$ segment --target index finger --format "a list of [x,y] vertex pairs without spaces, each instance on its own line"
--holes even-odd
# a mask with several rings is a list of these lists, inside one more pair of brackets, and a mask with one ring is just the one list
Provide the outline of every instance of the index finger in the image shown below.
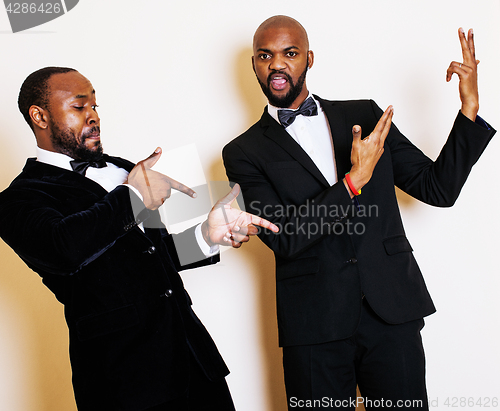
[[196,198],[196,192],[187,186],[167,176],[165,176],[171,187],[193,198]]
[[279,228],[274,224],[265,219],[262,218],[249,213],[244,213],[251,217],[251,224],[265,228],[269,229],[274,232],[277,233],[279,232]]
[[468,33],[468,45],[472,55],[472,58],[473,62],[476,62],[475,51],[474,36],[473,29],[471,28]]

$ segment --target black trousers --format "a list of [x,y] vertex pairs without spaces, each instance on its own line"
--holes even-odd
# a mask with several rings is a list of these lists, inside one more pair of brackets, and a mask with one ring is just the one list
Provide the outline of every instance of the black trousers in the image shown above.
[[190,378],[188,390],[184,395],[172,401],[148,409],[145,411],[236,411],[225,378],[214,381],[211,381],[206,377],[198,363],[197,363],[191,355],[190,368]]
[[[362,400],[366,409],[400,408],[405,409],[428,410],[428,403],[425,382],[425,357],[420,332],[424,325],[423,319],[396,325],[387,324],[376,315],[364,298],[361,320],[356,333],[348,339],[314,345],[289,347],[283,347],[283,358],[285,381],[289,410],[306,409],[339,409],[354,410],[355,406]],[[360,401],[356,399],[356,388],[358,384],[361,395]]]

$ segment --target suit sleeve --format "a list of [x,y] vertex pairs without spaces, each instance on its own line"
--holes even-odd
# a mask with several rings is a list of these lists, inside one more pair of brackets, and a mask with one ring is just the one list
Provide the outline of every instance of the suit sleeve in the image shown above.
[[[124,235],[148,217],[148,210],[143,207],[143,212],[134,213],[130,199],[135,196],[126,186],[119,186],[85,210],[67,215],[57,209],[57,201],[44,193],[38,194],[31,189],[19,187],[11,187],[0,194],[0,235],[9,246],[35,271],[42,271],[54,274],[67,275],[75,273],[101,255],[114,244],[117,239]],[[141,200],[136,198],[137,203]]]
[[[433,161],[425,155],[397,130],[394,124],[386,141],[391,152],[395,185],[413,197],[430,205],[441,207],[450,207],[455,203],[465,182],[468,177],[473,166],[477,161],[496,131],[490,127],[486,128],[472,121],[459,112],[456,118],[448,138],[437,159]],[[382,110],[373,103],[374,109],[379,118],[382,114]]]
[[197,242],[195,232],[196,226],[194,226],[181,233],[172,235],[165,233],[163,240],[167,245],[171,257],[178,272],[179,271],[186,270],[214,264],[220,261],[220,255],[219,253],[207,258],[200,248]]

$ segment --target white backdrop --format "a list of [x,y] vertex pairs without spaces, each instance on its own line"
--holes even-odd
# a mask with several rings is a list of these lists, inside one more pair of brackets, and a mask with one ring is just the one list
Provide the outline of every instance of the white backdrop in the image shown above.
[[[255,28],[270,15],[287,14],[299,20],[308,31],[316,62],[308,77],[309,90],[328,99],[374,98],[381,107],[394,104],[397,127],[434,159],[445,141],[459,107],[457,80],[445,83],[445,71],[451,61],[462,58],[456,29],[474,27],[479,64],[481,115],[495,127],[500,127],[500,24],[500,0],[396,1],[289,0],[285,2],[220,0],[151,1],[113,0],[82,0],[69,14],[26,32],[11,34],[6,12],[0,9],[0,189],[4,189],[23,167],[26,158],[35,154],[35,140],[17,109],[18,90],[25,77],[34,70],[49,65],[74,67],[90,79],[97,92],[105,152],[138,161],[150,154],[158,144],[165,149],[196,143],[207,180],[225,180],[221,148],[258,119],[265,103],[250,66],[251,42]],[[439,312],[427,319],[423,333],[427,359],[428,390],[432,409],[473,408],[459,398],[485,403],[500,394],[498,330],[500,326],[497,258],[500,198],[497,179],[499,140],[495,138],[477,164],[453,209],[436,209],[399,194],[406,230]],[[228,380],[238,411],[282,411],[286,409],[275,316],[273,255],[256,238],[242,249],[223,252],[221,264],[182,274],[196,310],[217,343],[232,372]],[[62,308],[41,282],[4,243],[0,241],[0,411],[74,411],[67,351],[67,334]]]

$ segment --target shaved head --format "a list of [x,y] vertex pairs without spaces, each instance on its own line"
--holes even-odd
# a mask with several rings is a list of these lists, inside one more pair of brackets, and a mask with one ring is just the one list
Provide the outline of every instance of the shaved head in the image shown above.
[[309,49],[309,43],[307,33],[303,26],[296,20],[290,17],[282,15],[278,15],[269,18],[262,23],[257,29],[254,35],[253,42],[254,51],[256,48],[256,44],[258,41],[258,37],[264,32],[270,29],[288,29],[292,30],[302,38],[307,49]]

